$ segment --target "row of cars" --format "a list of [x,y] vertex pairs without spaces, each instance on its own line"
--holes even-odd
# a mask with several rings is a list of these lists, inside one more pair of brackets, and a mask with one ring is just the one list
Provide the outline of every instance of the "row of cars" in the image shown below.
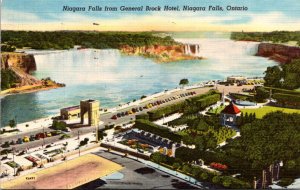
[[115,120],[121,117],[123,117],[129,115],[134,114],[138,112],[143,111],[145,109],[149,109],[156,106],[169,102],[174,100],[188,96],[191,96],[196,94],[196,92],[194,91],[190,92],[188,92],[177,95],[167,98],[163,100],[158,100],[154,102],[150,103],[149,103],[143,107],[139,107],[133,108],[130,110],[124,112],[120,112],[115,115],[114,115],[110,118]]
[[32,141],[38,140],[49,137],[55,136],[63,133],[61,132],[63,131],[57,130],[55,131],[48,132],[42,133],[38,133],[34,135],[26,136],[22,137],[24,138],[19,138],[15,141],[13,140],[10,142],[5,142],[5,144],[15,145],[16,144],[21,144]]

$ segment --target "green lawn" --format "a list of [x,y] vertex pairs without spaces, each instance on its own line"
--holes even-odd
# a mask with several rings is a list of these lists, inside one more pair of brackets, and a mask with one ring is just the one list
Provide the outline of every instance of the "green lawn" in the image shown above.
[[246,113],[251,114],[249,113],[254,113],[256,114],[256,118],[261,118],[268,113],[278,111],[283,111],[285,113],[296,113],[300,114],[300,109],[294,109],[284,108],[268,106],[263,106],[265,107],[254,109],[241,109],[241,110],[244,114]]
[[217,107],[217,108],[207,112],[214,114],[218,114],[226,107],[224,106],[221,106]]

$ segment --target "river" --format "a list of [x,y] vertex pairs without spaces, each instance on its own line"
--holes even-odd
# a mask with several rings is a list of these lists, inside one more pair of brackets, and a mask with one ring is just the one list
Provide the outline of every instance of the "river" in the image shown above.
[[83,99],[95,99],[100,100],[102,107],[111,107],[139,98],[143,95],[151,94],[178,86],[180,79],[185,78],[189,79],[190,83],[194,83],[211,80],[222,80],[231,75],[256,76],[262,76],[267,67],[277,64],[276,62],[260,57],[254,56],[257,50],[258,43],[250,42],[234,42],[225,37],[221,38],[208,37],[184,38],[178,36],[178,41],[189,43],[200,44],[200,51],[199,55],[207,58],[202,60],[195,60],[158,64],[150,59],[137,56],[127,56],[123,55],[117,50],[110,49],[106,50],[87,49],[79,50],[54,51],[50,52],[46,51],[31,51],[28,53],[34,53],[37,66],[37,71],[33,74],[39,78],[50,77],[58,82],[65,83],[66,87],[62,88],[25,94],[11,95],[1,99],[1,126],[7,125],[10,119],[16,118],[18,122],[24,122],[59,113],[59,109],[67,106],[76,105]]

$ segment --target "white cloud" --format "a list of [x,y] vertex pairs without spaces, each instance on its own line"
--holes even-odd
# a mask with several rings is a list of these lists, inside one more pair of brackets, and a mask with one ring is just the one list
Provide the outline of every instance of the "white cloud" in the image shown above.
[[7,9],[2,8],[1,15],[1,19],[3,24],[23,23],[31,22],[35,22],[39,21],[39,17],[35,14],[26,12],[22,12],[13,10]]

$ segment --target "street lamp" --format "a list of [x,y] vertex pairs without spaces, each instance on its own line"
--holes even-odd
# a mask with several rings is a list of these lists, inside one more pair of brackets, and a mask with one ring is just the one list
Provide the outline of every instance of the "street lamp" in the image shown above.
[[78,148],[79,158],[80,156],[80,135],[79,137],[80,133],[80,130],[78,130]]
[[42,126],[43,128],[43,142],[42,149],[44,147],[45,141],[45,132],[44,125]]

